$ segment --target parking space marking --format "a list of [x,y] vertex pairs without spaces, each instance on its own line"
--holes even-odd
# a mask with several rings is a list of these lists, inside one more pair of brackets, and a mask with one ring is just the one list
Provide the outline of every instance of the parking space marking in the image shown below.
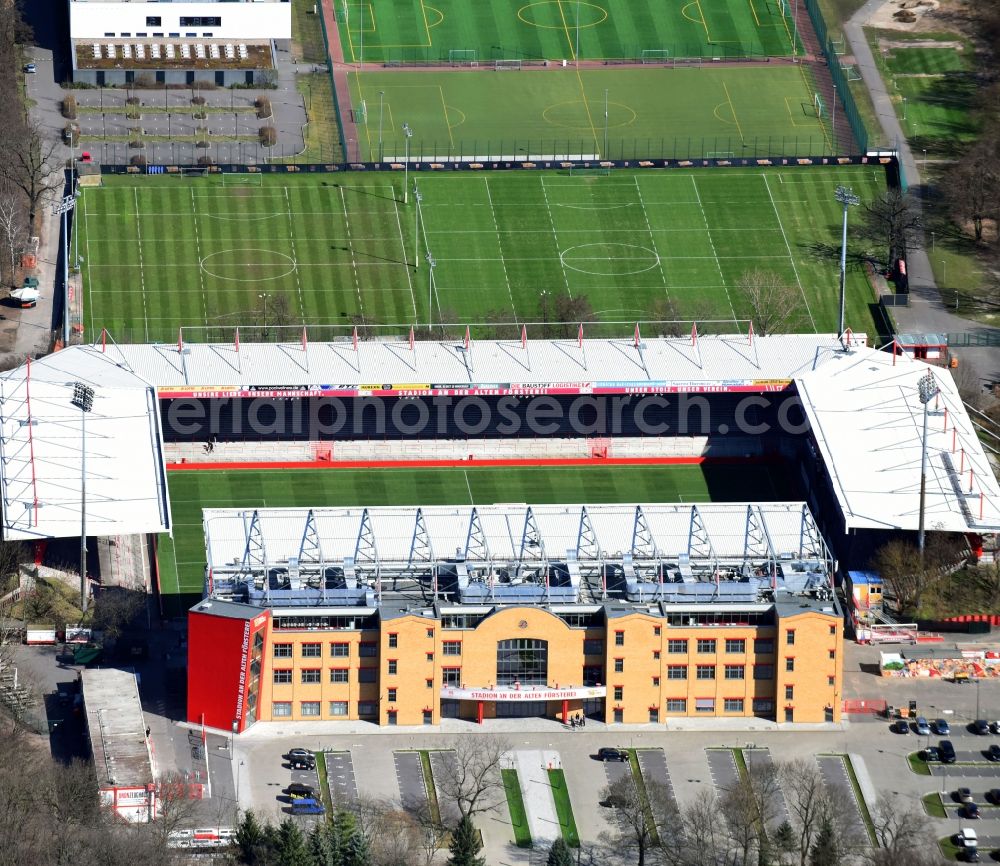
[[676,798],[666,761],[664,750],[659,748],[637,749],[636,754],[642,775],[648,787],[650,782],[662,785],[668,793],[670,799],[676,806]]
[[816,760],[825,784],[831,794],[844,801],[853,804],[853,808],[849,808],[846,813],[852,826],[851,830],[859,839],[868,840],[868,836],[856,797],[848,775],[844,760],[841,756],[817,756]]
[[928,767],[932,776],[953,778],[957,780],[963,778],[995,778],[1000,779],[1000,766],[991,764],[969,765],[958,765],[932,764]]
[[[744,749],[742,752],[748,771],[752,775],[755,769],[765,769],[774,767],[774,763],[768,748],[756,748]],[[780,785],[780,779],[775,794],[775,819],[777,824],[790,820],[786,799]]]
[[452,750],[442,751],[430,751],[430,758],[431,770],[435,786],[441,820],[448,826],[455,826],[461,818],[461,814],[457,804],[451,799],[442,795],[439,780],[445,778],[456,760],[455,754]]
[[402,808],[406,811],[419,816],[426,813],[428,800],[421,762],[420,753],[413,751],[396,751],[393,755]]
[[604,761],[604,768],[609,787],[613,785],[625,776],[632,779],[631,767],[628,761]]
[[739,775],[732,749],[706,749],[706,753],[711,777],[716,788],[721,792],[731,789],[737,784]]
[[339,803],[357,800],[358,793],[352,759],[350,751],[342,752],[326,752],[327,780],[331,801],[336,809]]

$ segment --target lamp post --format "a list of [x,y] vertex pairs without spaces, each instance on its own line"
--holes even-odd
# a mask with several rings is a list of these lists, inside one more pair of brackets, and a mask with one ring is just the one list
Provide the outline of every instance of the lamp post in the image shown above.
[[907,99],[906,95],[902,98],[903,106],[903,114],[902,118],[904,122],[906,121]]
[[831,146],[834,153],[836,152],[836,117],[837,95],[837,87],[834,83],[833,88],[833,94],[831,120]]
[[262,293],[257,296],[263,303],[263,336],[266,340],[267,334],[267,300],[269,296],[267,293]]
[[430,270],[429,274],[428,317],[428,327],[429,331],[432,326],[434,275],[434,270],[436,266],[436,262],[429,250],[425,256],[427,262]]
[[402,128],[405,138],[404,180],[404,205],[408,204],[408,171],[410,147],[410,140],[413,134],[411,129],[407,123],[403,123]]
[[414,196],[416,205],[415,210],[415,243],[414,264],[415,270],[419,268],[419,229],[420,207],[422,200],[422,195],[419,190],[415,179],[414,190]]
[[86,507],[86,427],[85,422],[87,414],[92,410],[95,393],[94,389],[80,382],[75,382],[73,386],[73,394],[70,403],[81,410],[81,526],[80,549],[80,584],[81,610],[85,614],[88,608],[86,568],[87,550]]
[[931,400],[938,394],[939,390],[932,372],[928,372],[918,380],[918,395],[923,408],[923,424],[920,484],[919,516],[918,533],[918,547],[921,565],[923,565],[925,545],[925,505],[926,483],[927,451],[928,406]]
[[849,187],[838,186],[835,192],[835,199],[843,204],[842,246],[840,264],[840,304],[838,326],[838,337],[844,333],[845,327],[846,279],[847,218],[849,206],[860,204],[860,199]]
[[71,194],[62,197],[53,207],[53,215],[62,215],[63,255],[63,300],[64,304],[63,317],[63,346],[69,345],[70,327],[70,317],[68,283],[68,271],[69,267],[68,252],[68,213],[75,208],[75,196]]
[[608,159],[608,134],[609,128],[608,89],[605,89],[604,94],[604,146],[602,155],[604,159]]
[[384,95],[384,91],[379,91],[379,115],[378,138],[378,156],[380,164],[383,160],[383,117]]

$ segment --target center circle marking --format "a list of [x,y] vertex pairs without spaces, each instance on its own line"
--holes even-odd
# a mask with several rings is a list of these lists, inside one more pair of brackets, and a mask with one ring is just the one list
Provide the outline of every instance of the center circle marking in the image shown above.
[[[233,248],[209,254],[201,259],[200,267],[206,274],[215,278],[229,281],[260,282],[278,279],[294,272],[298,266],[294,258],[286,254],[263,248]],[[240,275],[240,271],[245,271],[248,275]],[[251,276],[254,272],[263,276]]]
[[[550,105],[542,111],[542,118],[549,124],[575,130],[581,130],[593,131],[592,125],[584,116],[587,110],[587,105],[581,100],[573,100]],[[637,112],[629,106],[618,102],[609,102],[608,106],[610,115],[623,114],[626,119],[609,122],[608,128],[613,129],[630,125],[634,123],[637,117]],[[561,112],[580,118],[580,123],[568,122],[560,118]]]
[[[518,19],[529,25],[545,29],[570,30],[576,30],[576,14],[566,15],[559,0],[540,0],[521,7],[517,13]],[[573,3],[574,11],[578,8],[581,13],[592,20],[586,21],[582,16],[579,25],[580,29],[597,26],[607,20],[608,12],[602,7],[596,4],[587,2]],[[554,23],[544,23],[545,19],[549,19]],[[539,7],[545,7],[544,11]]]
[[599,242],[571,247],[560,253],[560,261],[564,267],[584,274],[603,276],[622,276],[643,273],[660,265],[660,258],[654,250],[642,246],[622,243],[606,242]]

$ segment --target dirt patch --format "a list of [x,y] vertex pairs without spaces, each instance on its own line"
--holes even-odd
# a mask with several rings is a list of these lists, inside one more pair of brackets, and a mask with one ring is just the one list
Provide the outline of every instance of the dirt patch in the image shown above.
[[[968,35],[972,34],[969,25],[971,15],[966,0],[887,0],[871,17],[865,25],[881,29],[915,33],[952,30]],[[934,42],[934,46],[944,46],[952,44]]]

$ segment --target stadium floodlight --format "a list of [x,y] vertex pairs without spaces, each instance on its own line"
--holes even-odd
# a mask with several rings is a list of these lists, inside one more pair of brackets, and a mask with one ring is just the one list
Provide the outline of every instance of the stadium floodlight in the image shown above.
[[63,345],[68,347],[70,334],[70,310],[68,286],[69,257],[68,250],[68,213],[74,210],[76,203],[75,193],[64,196],[53,204],[53,215],[62,216],[63,255]]
[[419,190],[415,179],[414,188],[414,194],[416,206],[415,209],[415,242],[414,265],[415,269],[419,269],[419,233],[420,205],[422,201],[422,195]]
[[429,283],[428,306],[428,330],[432,327],[433,300],[434,280],[434,270],[436,266],[436,262],[429,250],[424,256],[429,266]]
[[266,339],[267,335],[267,300],[270,294],[266,293],[258,294],[258,298],[262,300],[263,306],[263,338]]
[[384,96],[384,91],[379,91],[379,115],[378,138],[379,163],[383,162],[383,118]]
[[405,137],[404,183],[404,205],[408,204],[408,171],[410,147],[410,143],[413,133],[408,124],[404,122],[401,127]]
[[922,567],[924,559],[925,539],[925,504],[926,482],[928,422],[928,408],[930,401],[936,397],[940,390],[932,373],[928,372],[918,380],[918,396],[923,408],[923,432],[921,444],[921,465],[919,511],[918,538],[918,548]]
[[837,186],[835,193],[835,199],[843,204],[843,215],[842,244],[840,264],[840,300],[838,332],[838,337],[843,335],[845,328],[845,296],[846,274],[847,228],[848,211],[849,207],[860,203],[860,199],[849,187]]
[[81,525],[80,548],[80,604],[82,612],[86,613],[88,607],[86,575],[87,552],[86,505],[86,417],[93,407],[95,392],[93,388],[81,382],[75,382],[73,386],[73,394],[71,398],[71,404],[81,410]]

